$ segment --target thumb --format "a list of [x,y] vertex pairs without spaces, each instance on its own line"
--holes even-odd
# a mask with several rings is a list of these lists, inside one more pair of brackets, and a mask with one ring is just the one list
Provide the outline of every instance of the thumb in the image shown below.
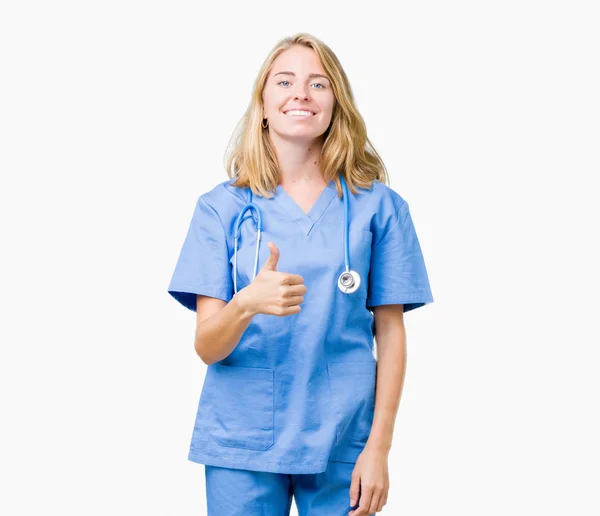
[[273,242],[268,242],[268,246],[271,252],[270,256],[265,264],[262,269],[265,270],[276,271],[276,268],[279,256],[279,251]]

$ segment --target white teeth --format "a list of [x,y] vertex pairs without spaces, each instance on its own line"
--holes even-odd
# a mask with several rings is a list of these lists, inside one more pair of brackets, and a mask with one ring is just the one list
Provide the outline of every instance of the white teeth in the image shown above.
[[309,111],[297,110],[290,110],[285,112],[286,115],[290,115],[295,116],[293,115],[300,116],[313,115],[313,113]]

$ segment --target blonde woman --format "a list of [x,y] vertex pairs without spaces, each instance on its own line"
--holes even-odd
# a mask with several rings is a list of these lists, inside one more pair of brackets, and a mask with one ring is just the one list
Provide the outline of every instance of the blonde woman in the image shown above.
[[368,140],[365,125],[356,107],[347,76],[333,51],[316,37],[303,33],[281,40],[267,57],[255,82],[250,104],[238,129],[227,164],[229,179],[199,196],[168,290],[177,301],[196,313],[195,349],[207,367],[190,446],[188,459],[205,465],[208,516],[288,516],[293,498],[300,516],[366,516],[381,511],[389,496],[388,458],[405,369],[405,335],[403,313],[433,302],[426,268],[407,202],[388,186],[386,168]]

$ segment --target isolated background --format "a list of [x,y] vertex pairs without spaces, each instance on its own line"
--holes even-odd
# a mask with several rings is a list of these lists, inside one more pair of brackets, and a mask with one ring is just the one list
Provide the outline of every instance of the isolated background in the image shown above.
[[229,137],[248,104],[251,87],[262,60],[281,37],[305,30],[324,40],[338,55],[349,76],[370,137],[389,169],[392,187],[409,202],[426,261],[435,303],[407,314],[408,368],[389,465],[392,488],[383,515],[598,515],[600,475],[598,276],[598,188],[600,127],[599,20],[596,2],[571,1],[339,2],[120,2],[3,2],[0,11],[0,206],[2,223],[0,356],[2,513],[13,515],[205,515],[204,468],[186,459],[205,367],[193,350],[194,314],[181,308],[166,291],[198,195],[227,178],[222,159]]

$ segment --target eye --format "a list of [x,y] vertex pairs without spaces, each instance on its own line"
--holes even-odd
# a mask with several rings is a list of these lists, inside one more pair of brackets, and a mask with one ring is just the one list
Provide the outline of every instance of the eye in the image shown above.
[[281,84],[285,82],[285,83],[289,83],[289,81],[285,80],[283,80],[279,82],[276,84]]
[[319,89],[324,89],[325,87],[323,84],[319,83],[315,83],[313,84],[321,86],[321,88],[316,88]]

